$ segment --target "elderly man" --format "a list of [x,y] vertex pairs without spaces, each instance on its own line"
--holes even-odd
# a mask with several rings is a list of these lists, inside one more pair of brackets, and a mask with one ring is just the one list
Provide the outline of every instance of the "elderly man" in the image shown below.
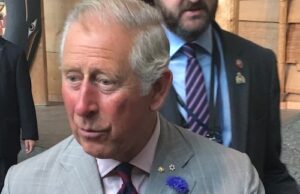
[[172,74],[167,68],[168,60],[168,41],[160,24],[161,18],[157,11],[141,1],[131,0],[90,0],[79,3],[70,14],[66,22],[61,45],[62,67],[62,92],[69,121],[73,135],[66,139],[49,150],[10,169],[7,176],[2,194],[67,194],[91,194],[102,193],[111,194],[120,193],[124,194],[145,193],[151,194],[186,193],[244,194],[249,193],[264,193],[263,187],[254,168],[246,155],[222,146],[174,125],[162,118],[158,113],[171,84]]

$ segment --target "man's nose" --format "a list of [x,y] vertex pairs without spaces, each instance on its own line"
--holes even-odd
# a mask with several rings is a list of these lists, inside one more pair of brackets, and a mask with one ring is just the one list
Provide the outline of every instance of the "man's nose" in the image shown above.
[[76,114],[83,117],[91,117],[95,115],[98,111],[98,103],[99,94],[97,88],[90,83],[86,82],[84,82],[81,87],[79,93],[76,104],[75,111]]

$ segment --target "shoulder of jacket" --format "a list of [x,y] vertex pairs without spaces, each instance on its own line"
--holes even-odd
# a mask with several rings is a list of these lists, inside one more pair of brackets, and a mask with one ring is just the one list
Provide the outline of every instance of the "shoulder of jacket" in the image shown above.
[[59,159],[64,152],[70,145],[73,141],[76,141],[72,135],[67,138],[63,140],[57,144],[41,153],[17,164],[15,167],[17,169],[22,169],[26,168],[31,169],[48,169],[50,165],[51,166],[55,165],[57,160]]
[[271,49],[264,47],[250,40],[233,33],[226,31],[222,30],[221,32],[223,40],[224,43],[225,41],[225,44],[230,44],[234,43],[234,44],[242,46],[242,47],[257,51],[257,52],[266,51],[271,51]]

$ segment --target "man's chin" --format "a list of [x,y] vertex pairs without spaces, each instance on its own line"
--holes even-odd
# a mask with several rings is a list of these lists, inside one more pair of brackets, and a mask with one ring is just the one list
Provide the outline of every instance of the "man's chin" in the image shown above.
[[209,23],[201,21],[196,21],[198,22],[193,22],[185,23],[184,25],[180,25],[177,29],[176,34],[177,34],[186,40],[190,40],[189,41],[197,39],[199,35],[204,32],[207,28]]
[[192,41],[197,39],[200,34],[201,31],[197,30],[199,29],[193,30],[188,30],[179,28],[175,33],[177,34],[185,40],[188,41]]
[[109,158],[111,157],[110,154],[109,154],[105,152],[105,147],[107,146],[95,142],[86,141],[81,139],[80,141],[79,139],[79,143],[82,147],[84,151],[85,152],[90,155],[97,158]]
[[92,148],[87,147],[83,147],[83,149],[85,152],[93,157],[102,159],[113,158],[108,154],[104,154],[106,153],[102,150],[100,150]]

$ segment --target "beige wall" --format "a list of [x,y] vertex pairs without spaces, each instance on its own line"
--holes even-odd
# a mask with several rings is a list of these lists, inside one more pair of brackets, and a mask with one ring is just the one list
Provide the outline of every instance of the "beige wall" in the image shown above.
[[288,15],[287,20],[288,26],[287,30],[286,53],[286,70],[285,74],[286,76],[285,87],[285,91],[286,97],[285,99],[287,108],[295,108],[300,109],[300,11],[299,13],[300,5],[300,0],[291,0],[290,2]]
[[44,0],[45,35],[46,41],[46,53],[47,59],[48,95],[49,101],[62,101],[61,94],[61,75],[59,69],[59,63],[58,50],[59,44],[60,34],[62,30],[63,24],[68,12],[78,0]]
[[240,0],[239,21],[239,27],[238,34],[259,44],[272,49],[276,54],[278,47],[278,32],[279,10],[279,1],[275,0]]

